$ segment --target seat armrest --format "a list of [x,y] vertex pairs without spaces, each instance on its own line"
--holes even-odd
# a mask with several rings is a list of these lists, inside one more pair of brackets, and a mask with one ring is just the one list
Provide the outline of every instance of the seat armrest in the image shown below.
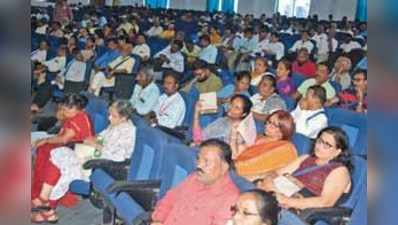
[[93,159],[88,161],[83,164],[83,168],[86,169],[105,168],[116,167],[120,167],[122,168],[127,166],[130,164],[129,160],[124,161],[122,162],[118,162],[106,159]]
[[347,218],[349,218],[352,212],[352,209],[344,207],[329,207],[325,208],[313,208],[302,210],[299,214],[300,218],[310,224],[315,224],[315,222],[321,220],[326,221],[330,224],[333,225],[337,224],[341,224],[341,222]]
[[116,192],[116,193],[133,191],[139,189],[151,189],[155,191],[155,192],[159,190],[160,188],[161,181],[159,180],[138,180],[134,181],[116,181],[107,188],[107,191],[110,193]]

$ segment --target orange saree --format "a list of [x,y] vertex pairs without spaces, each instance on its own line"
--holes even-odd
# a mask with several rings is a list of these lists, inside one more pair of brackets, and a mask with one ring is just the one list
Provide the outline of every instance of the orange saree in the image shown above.
[[297,158],[297,152],[295,146],[289,141],[282,140],[280,141],[276,141],[256,144],[250,147],[240,154],[235,161],[235,166],[238,174],[242,176],[253,176],[260,175],[265,173],[282,167],[286,165],[290,162]]

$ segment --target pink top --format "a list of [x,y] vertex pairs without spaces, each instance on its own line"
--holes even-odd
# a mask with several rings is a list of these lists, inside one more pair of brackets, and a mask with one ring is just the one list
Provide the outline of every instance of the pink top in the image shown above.
[[315,63],[309,60],[308,61],[301,65],[296,61],[292,64],[292,72],[300,74],[307,78],[311,78],[315,77],[317,68]]
[[221,179],[212,185],[210,186],[205,185],[199,181],[196,173],[193,173],[183,182],[176,187],[167,192],[164,198],[159,201],[152,216],[154,221],[158,221],[166,225],[225,225],[232,216],[232,213],[230,209],[236,202],[239,196],[239,190],[227,174]]

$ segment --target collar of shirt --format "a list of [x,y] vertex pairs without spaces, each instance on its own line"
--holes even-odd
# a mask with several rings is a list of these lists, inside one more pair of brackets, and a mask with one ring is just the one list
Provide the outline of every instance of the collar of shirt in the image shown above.
[[208,195],[215,196],[224,194],[225,190],[224,190],[226,186],[228,186],[231,181],[228,172],[226,174],[214,183],[210,185],[203,184],[199,179],[198,175],[196,172],[194,175],[196,185],[199,191],[206,191],[206,192],[210,194]]

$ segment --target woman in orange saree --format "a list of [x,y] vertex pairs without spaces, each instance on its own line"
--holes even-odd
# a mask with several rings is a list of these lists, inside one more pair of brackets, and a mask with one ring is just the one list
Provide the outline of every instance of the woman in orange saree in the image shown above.
[[295,129],[294,120],[288,112],[281,110],[271,113],[266,122],[264,136],[259,136],[254,145],[248,148],[239,155],[235,161],[235,166],[238,174],[250,180],[254,180],[261,177],[264,174],[268,172],[282,167],[297,158],[297,152],[295,146],[290,141]]

